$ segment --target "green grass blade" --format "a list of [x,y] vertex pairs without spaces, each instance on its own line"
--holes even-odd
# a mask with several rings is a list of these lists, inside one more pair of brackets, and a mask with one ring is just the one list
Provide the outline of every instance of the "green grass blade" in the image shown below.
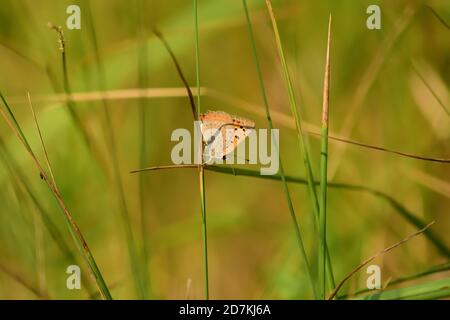
[[[426,276],[442,272],[449,271],[450,269],[450,262],[434,266],[433,266],[422,271],[418,272],[408,275],[402,276],[390,281],[387,285],[388,287],[409,281],[419,279]],[[367,293],[372,290],[365,288],[359,290],[352,294],[352,296],[358,296]],[[338,298],[340,299],[344,299],[349,297],[349,295],[343,295]]]
[[408,281],[415,280],[419,278],[433,274],[450,270],[450,262],[449,262],[442,264],[428,268],[427,269],[420,272],[405,276],[400,277],[389,282],[389,285],[393,285],[401,283]]
[[276,21],[270,0],[266,0],[266,2],[272,23],[275,39],[280,60],[282,66],[283,76],[288,91],[289,103],[292,114],[294,118],[298,137],[299,146],[303,159],[308,181],[308,188],[313,208],[316,215],[316,221],[318,221],[319,211],[318,199],[316,190],[314,184],[312,169],[309,153],[306,147],[307,146],[304,132],[302,126],[302,120],[299,114],[295,95],[284,52]]
[[420,79],[438,103],[446,114],[450,117],[450,108],[446,105],[442,99],[433,88],[425,78],[419,70],[418,67],[414,61],[411,61],[411,65],[413,70],[415,73]]
[[[386,201],[395,211],[398,214],[412,225],[419,229],[423,228],[428,225],[391,196],[381,191],[366,186],[344,183],[328,182],[327,184],[329,188],[358,192],[365,192]],[[223,166],[205,166],[205,169],[211,171],[236,176],[244,176],[270,180],[281,180],[281,175],[260,175],[259,171],[239,168],[235,168]],[[429,229],[426,229],[424,233],[428,240],[433,244],[435,248],[443,257],[450,258],[450,250],[441,238]],[[198,168],[198,165],[171,165],[167,166],[150,167],[131,171],[131,173],[164,169],[183,168]],[[286,175],[286,181],[288,182],[306,185],[308,184],[307,179]],[[315,185],[319,185],[321,182],[314,181]]]
[[[201,207],[202,235],[204,266],[204,273],[205,295],[206,299],[209,299],[209,286],[208,263],[207,236],[206,207],[206,201],[204,177],[204,165],[187,165],[199,169],[200,195]],[[176,69],[181,81],[182,81],[187,93],[191,110],[193,115],[193,119],[197,121],[199,120],[200,105],[201,101],[198,97],[197,101],[199,106],[196,106],[193,94],[185,77],[178,61],[174,53],[162,34],[157,29],[152,30],[162,43],[169,54]],[[196,27],[196,49],[196,60],[197,64],[196,68],[197,72],[197,89],[200,93],[200,72],[199,61],[198,38],[198,28]],[[194,1],[194,15],[197,19],[197,4]],[[198,151],[201,159],[203,145],[201,143]],[[197,20],[195,18],[196,26],[197,24]],[[196,129],[200,131],[200,128]]]
[[[274,34],[279,56],[281,62],[284,80],[288,91],[289,101],[291,112],[294,118],[296,127],[300,150],[303,160],[308,181],[308,191],[315,216],[316,228],[319,229],[319,217],[320,213],[317,193],[316,191],[310,157],[307,145],[306,137],[302,127],[302,121],[297,105],[296,99],[283,48],[276,21],[270,0],[266,0],[266,3],[272,24]],[[328,249],[327,250],[327,257],[326,261],[327,265],[327,274],[331,285],[334,287],[334,279],[331,261]]]
[[320,180],[320,236],[321,240],[320,242],[319,265],[319,290],[321,299],[325,299],[326,289],[326,260],[327,256],[326,254],[327,250],[326,241],[326,225],[327,203],[327,175],[328,153],[328,135],[329,113],[329,97],[330,75],[330,59],[331,25],[331,16],[330,14],[328,29],[328,35],[326,56],[325,71],[323,89],[323,100],[322,123],[321,157]]
[[[301,256],[304,262],[306,271],[315,297],[318,297],[315,288],[314,281],[306,252],[304,246],[300,228],[295,213],[289,191],[284,171],[283,165],[281,160],[281,156],[279,156],[279,170],[284,193],[286,198],[296,238]],[[246,0],[242,0],[247,23],[249,36],[253,57],[255,63],[259,86],[263,102],[265,107],[266,115],[271,133],[274,128],[270,113],[270,110],[267,97],[264,83],[259,60],[257,53],[253,30],[251,21],[247,5]],[[273,151],[280,155],[278,146],[275,146],[277,150]],[[272,140],[274,141],[274,136],[272,136]]]
[[[202,237],[203,245],[204,267],[204,274],[205,296],[206,300],[209,300],[209,287],[208,262],[207,239],[207,231],[206,208],[205,182],[204,173],[204,168],[202,165],[199,170],[200,190],[201,203],[202,221]],[[194,11],[195,27],[196,69],[197,102],[197,115],[201,114],[201,96],[200,89],[201,91],[200,80],[200,58],[199,41],[199,37],[198,10],[198,1],[194,0]],[[200,142],[200,155],[203,155],[203,147]]]
[[[146,210],[145,194],[146,184],[145,178],[143,175],[139,175],[139,190],[140,212],[141,233],[142,251],[142,277],[144,281],[144,297],[148,297],[151,296],[151,285],[149,273],[149,247],[150,237],[147,229],[148,223],[148,218]],[[145,1],[139,0],[138,5],[138,11],[140,46],[138,53],[138,66],[139,86],[141,89],[145,89],[149,87],[148,70],[148,54],[147,35],[145,25],[145,15],[147,14]],[[147,131],[146,129],[148,125],[147,120],[147,110],[149,106],[146,98],[139,99],[139,118],[140,156],[140,163],[142,166],[148,163],[147,158]]]
[[450,278],[449,278],[426,282],[425,283],[408,287],[390,290],[381,292],[371,295],[365,297],[362,299],[369,300],[399,300],[403,299],[414,300],[425,300],[438,299],[445,298],[450,296]]
[[28,152],[33,153],[33,152],[30,145],[29,144],[15,116],[5,98],[1,92],[0,93],[0,97],[3,103],[6,108],[9,115],[10,116],[14,123],[15,128],[18,130],[19,135],[23,142]]
[[204,169],[202,166],[199,171],[200,191],[201,202],[202,224],[202,240],[203,246],[204,268],[204,277],[205,295],[205,299],[209,301],[209,279],[208,256],[208,252],[207,231],[206,208],[205,182],[204,175]]
[[[64,91],[68,98],[66,103],[69,113],[70,117],[74,124],[76,129],[78,130],[82,137],[84,142],[88,149],[96,155],[90,141],[89,135],[81,119],[76,110],[76,105],[74,101],[70,99],[72,92],[69,80],[68,73],[67,61],[66,50],[66,44],[63,32],[62,27],[51,25],[53,24],[49,23],[49,27],[56,31],[60,47],[58,48],[61,52],[61,60],[63,80],[63,85]],[[52,75],[50,73],[48,78],[53,79]]]

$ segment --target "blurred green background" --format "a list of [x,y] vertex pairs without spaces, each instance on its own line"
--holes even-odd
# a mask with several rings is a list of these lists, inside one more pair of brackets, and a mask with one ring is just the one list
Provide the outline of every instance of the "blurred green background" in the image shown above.
[[[195,33],[192,1],[178,0],[163,1],[111,0],[61,1],[2,0],[0,8],[0,87],[42,163],[44,158],[26,96],[30,92],[62,196],[84,235],[114,298],[137,298],[127,249],[126,230],[114,170],[102,99],[76,102],[76,111],[89,135],[89,149],[57,94],[64,93],[61,59],[56,34],[46,23],[63,26],[66,41],[68,76],[73,93],[133,89],[141,87],[155,88],[153,98],[126,98],[123,92],[105,102],[111,118],[119,171],[131,228],[139,258],[139,268],[149,275],[147,298],[172,299],[203,298],[203,267],[199,186],[197,169],[177,169],[142,173],[142,193],[138,175],[128,173],[139,167],[170,164],[171,132],[178,127],[192,130],[192,115],[179,78],[167,52],[151,31],[156,27],[166,36],[190,84],[195,87]],[[444,21],[450,21],[450,3],[446,0],[424,1],[280,0],[273,3],[305,127],[314,131],[321,125],[322,87],[328,16],[333,13],[332,36],[330,134],[388,148],[431,157],[450,157],[450,118],[441,104],[449,107],[450,57],[449,29],[427,6],[431,6]],[[213,299],[282,299],[312,298],[310,289],[296,245],[281,182],[207,172],[205,177],[207,211],[210,294]],[[67,265],[80,264],[83,280],[96,290],[69,232],[63,215],[22,145],[2,120],[0,124],[1,147],[0,178],[0,299],[54,298],[69,299],[89,298],[84,282],[81,290],[66,290]],[[255,120],[257,128],[267,128],[241,0],[199,0],[200,62],[203,110],[221,110]],[[449,247],[450,164],[426,162],[330,141],[329,181],[363,185],[387,193],[424,222],[437,221],[431,230]],[[335,274],[338,281],[367,257],[417,230],[384,200],[367,193],[330,189],[328,203],[328,241]],[[305,176],[269,18],[264,0],[248,1],[269,100],[276,128],[280,128],[281,155],[287,175]],[[383,282],[448,261],[423,235],[374,262],[381,266]],[[305,186],[291,184],[290,191],[310,257],[317,249],[317,236],[313,230],[312,210]],[[36,201],[56,225],[76,259],[64,255],[42,222]],[[81,30],[66,29],[66,7],[72,3],[81,7]],[[381,31],[366,28],[368,5],[377,3],[382,9]],[[312,134],[309,139],[315,176],[319,177],[320,140]],[[350,292],[366,286],[365,268],[342,290]],[[93,45],[89,11],[95,28],[98,52]],[[160,88],[181,88],[177,97]],[[143,262],[142,251],[148,250],[148,266]],[[448,278],[444,272],[430,278]],[[34,288],[44,295],[38,296],[29,288]],[[7,167],[5,158],[16,167]],[[98,69],[96,52],[102,65]]]

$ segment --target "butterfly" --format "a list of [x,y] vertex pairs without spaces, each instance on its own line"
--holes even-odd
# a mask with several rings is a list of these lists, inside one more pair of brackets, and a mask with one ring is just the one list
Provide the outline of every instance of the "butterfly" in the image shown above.
[[204,156],[210,159],[218,159],[225,160],[227,155],[229,154],[252,133],[255,128],[255,124],[253,121],[240,117],[232,116],[225,112],[221,111],[209,111],[206,113],[200,115],[201,124],[200,127],[204,142],[205,143]]

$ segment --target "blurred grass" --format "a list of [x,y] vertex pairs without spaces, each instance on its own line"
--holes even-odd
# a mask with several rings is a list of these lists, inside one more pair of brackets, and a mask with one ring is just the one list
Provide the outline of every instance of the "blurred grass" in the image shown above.
[[[330,132],[340,132],[363,75],[409,4],[418,10],[389,52],[355,118],[351,139],[418,154],[446,158],[450,157],[450,121],[438,101],[449,107],[450,61],[448,31],[424,5],[429,3],[446,22],[450,21],[450,7],[447,1],[345,1],[302,1],[280,0],[273,3],[293,85],[305,121],[320,125],[324,40],[329,12],[333,13],[333,61]],[[204,293],[201,236],[198,231],[198,176],[195,170],[177,170],[145,174],[145,187],[139,192],[140,176],[127,174],[132,169],[142,166],[142,145],[146,144],[147,166],[170,163],[170,134],[175,127],[193,129],[186,97],[108,100],[120,173],[128,206],[131,230],[137,239],[145,239],[149,255],[148,265],[138,262],[151,276],[151,297],[185,298],[188,279],[192,279],[190,297],[202,298]],[[437,220],[431,234],[442,244],[439,250],[427,238],[417,239],[413,249],[405,246],[380,262],[383,280],[416,273],[449,260],[442,253],[448,252],[449,198],[412,178],[408,172],[419,170],[448,181],[449,165],[417,161],[347,145],[339,165],[334,157],[339,147],[331,142],[329,149],[329,165],[337,170],[330,183],[346,183],[383,191],[385,203],[362,193],[333,189],[328,196],[327,239],[336,278],[340,279],[366,256],[416,228],[398,212],[415,213],[410,222]],[[214,298],[312,298],[304,267],[298,259],[285,195],[278,181],[254,180],[206,171],[208,202],[208,240],[210,292]],[[127,256],[116,193],[101,171],[113,171],[113,164],[104,141],[101,102],[77,102],[76,110],[90,135],[93,145],[106,161],[97,167],[61,104],[36,101],[35,105],[60,190],[78,222],[115,297],[136,298]],[[67,4],[80,4],[82,12],[82,30],[64,31],[69,48],[67,58],[72,92],[97,91],[97,66],[83,2],[45,0],[38,6],[28,0],[5,0],[0,8],[0,88],[8,100],[24,96],[28,90],[33,95],[61,93],[62,78],[55,36],[47,27],[48,21],[65,26]],[[2,208],[0,212],[0,263],[16,270],[28,283],[37,284],[34,226],[31,211],[44,209],[66,244],[70,240],[59,212],[21,147],[2,122],[0,133],[6,149],[1,149],[15,166],[0,164]],[[91,2],[106,85],[105,90],[145,87],[144,75],[148,76],[148,87],[179,87],[179,80],[164,49],[150,32],[137,37],[140,24],[135,17],[135,3],[115,0]],[[261,100],[241,2],[198,0],[202,85],[251,103]],[[191,2],[174,0],[169,3],[142,0],[147,8],[142,21],[148,27],[157,26],[168,39],[191,85],[195,84],[195,41]],[[249,1],[248,5],[270,111],[291,117],[264,1]],[[44,225],[43,241],[48,295],[53,298],[87,298],[87,292],[65,289],[66,267],[79,259],[61,251],[59,243]],[[315,256],[317,235],[314,231],[313,209],[306,188],[290,184],[289,189],[303,232],[306,254]],[[273,127],[280,127],[280,149],[286,176],[306,177],[298,151],[296,134],[274,119]],[[239,108],[229,101],[207,94],[202,99],[202,110],[222,110],[254,119],[259,129],[268,127],[267,118]],[[33,149],[38,150],[39,142],[28,106],[18,100],[11,105]],[[4,272],[0,272],[0,298],[37,298],[34,294]],[[382,7],[382,31],[370,31],[365,26],[367,5],[375,3]],[[313,174],[319,175],[320,141],[311,138],[310,145]],[[427,68],[418,69],[426,82],[416,81],[410,60],[426,62]],[[342,293],[366,285],[363,273],[342,289]],[[446,281],[448,274],[444,272],[432,276],[433,281]],[[427,280],[417,278],[400,286],[419,285]],[[138,56],[147,56],[147,65],[138,62]],[[78,253],[68,244],[73,256]]]
[[[279,163],[279,173],[291,217],[292,223],[300,252],[314,295],[314,297],[317,297],[317,292],[310,265],[305,249],[299,224],[298,224],[288,187],[285,175],[283,164],[279,155],[278,159]],[[273,134],[274,127],[270,113],[270,110],[266,93],[263,76],[261,70],[260,62],[258,56],[255,42],[253,29],[246,0],[242,0],[247,23],[250,42],[258,78],[259,85],[263,102],[264,104],[266,116],[271,134],[271,139],[274,140],[276,136]],[[275,143],[276,150],[272,150],[272,152],[279,154],[279,146]]]
[[[320,227],[320,215],[319,200],[315,186],[308,139],[305,134],[302,123],[303,121],[303,116],[301,116],[301,111],[298,106],[297,101],[287,63],[275,15],[273,11],[271,0],[266,0],[267,7],[272,24],[276,44],[283,72],[283,77],[288,93],[290,109],[295,122],[300,153],[302,157],[308,183],[308,189],[315,219],[315,228],[318,235],[320,246],[324,248],[327,257],[322,257],[325,265],[325,272],[332,287],[334,287],[334,278],[332,264],[330,256],[326,242],[322,243],[320,242],[326,240],[326,238],[321,236]],[[318,263],[321,264],[320,255],[318,253]],[[320,297],[324,298],[324,293],[322,289]],[[318,275],[319,280],[322,275]],[[323,278],[323,282],[325,285],[325,281]]]

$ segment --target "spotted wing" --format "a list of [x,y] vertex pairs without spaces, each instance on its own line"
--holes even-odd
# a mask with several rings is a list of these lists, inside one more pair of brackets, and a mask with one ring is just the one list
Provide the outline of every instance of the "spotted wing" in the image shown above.
[[211,158],[216,159],[223,159],[230,153],[242,142],[249,136],[254,129],[254,122],[240,117],[233,117],[226,113],[221,111],[209,111],[208,113],[201,115],[201,129],[203,138],[205,142],[205,154]]

